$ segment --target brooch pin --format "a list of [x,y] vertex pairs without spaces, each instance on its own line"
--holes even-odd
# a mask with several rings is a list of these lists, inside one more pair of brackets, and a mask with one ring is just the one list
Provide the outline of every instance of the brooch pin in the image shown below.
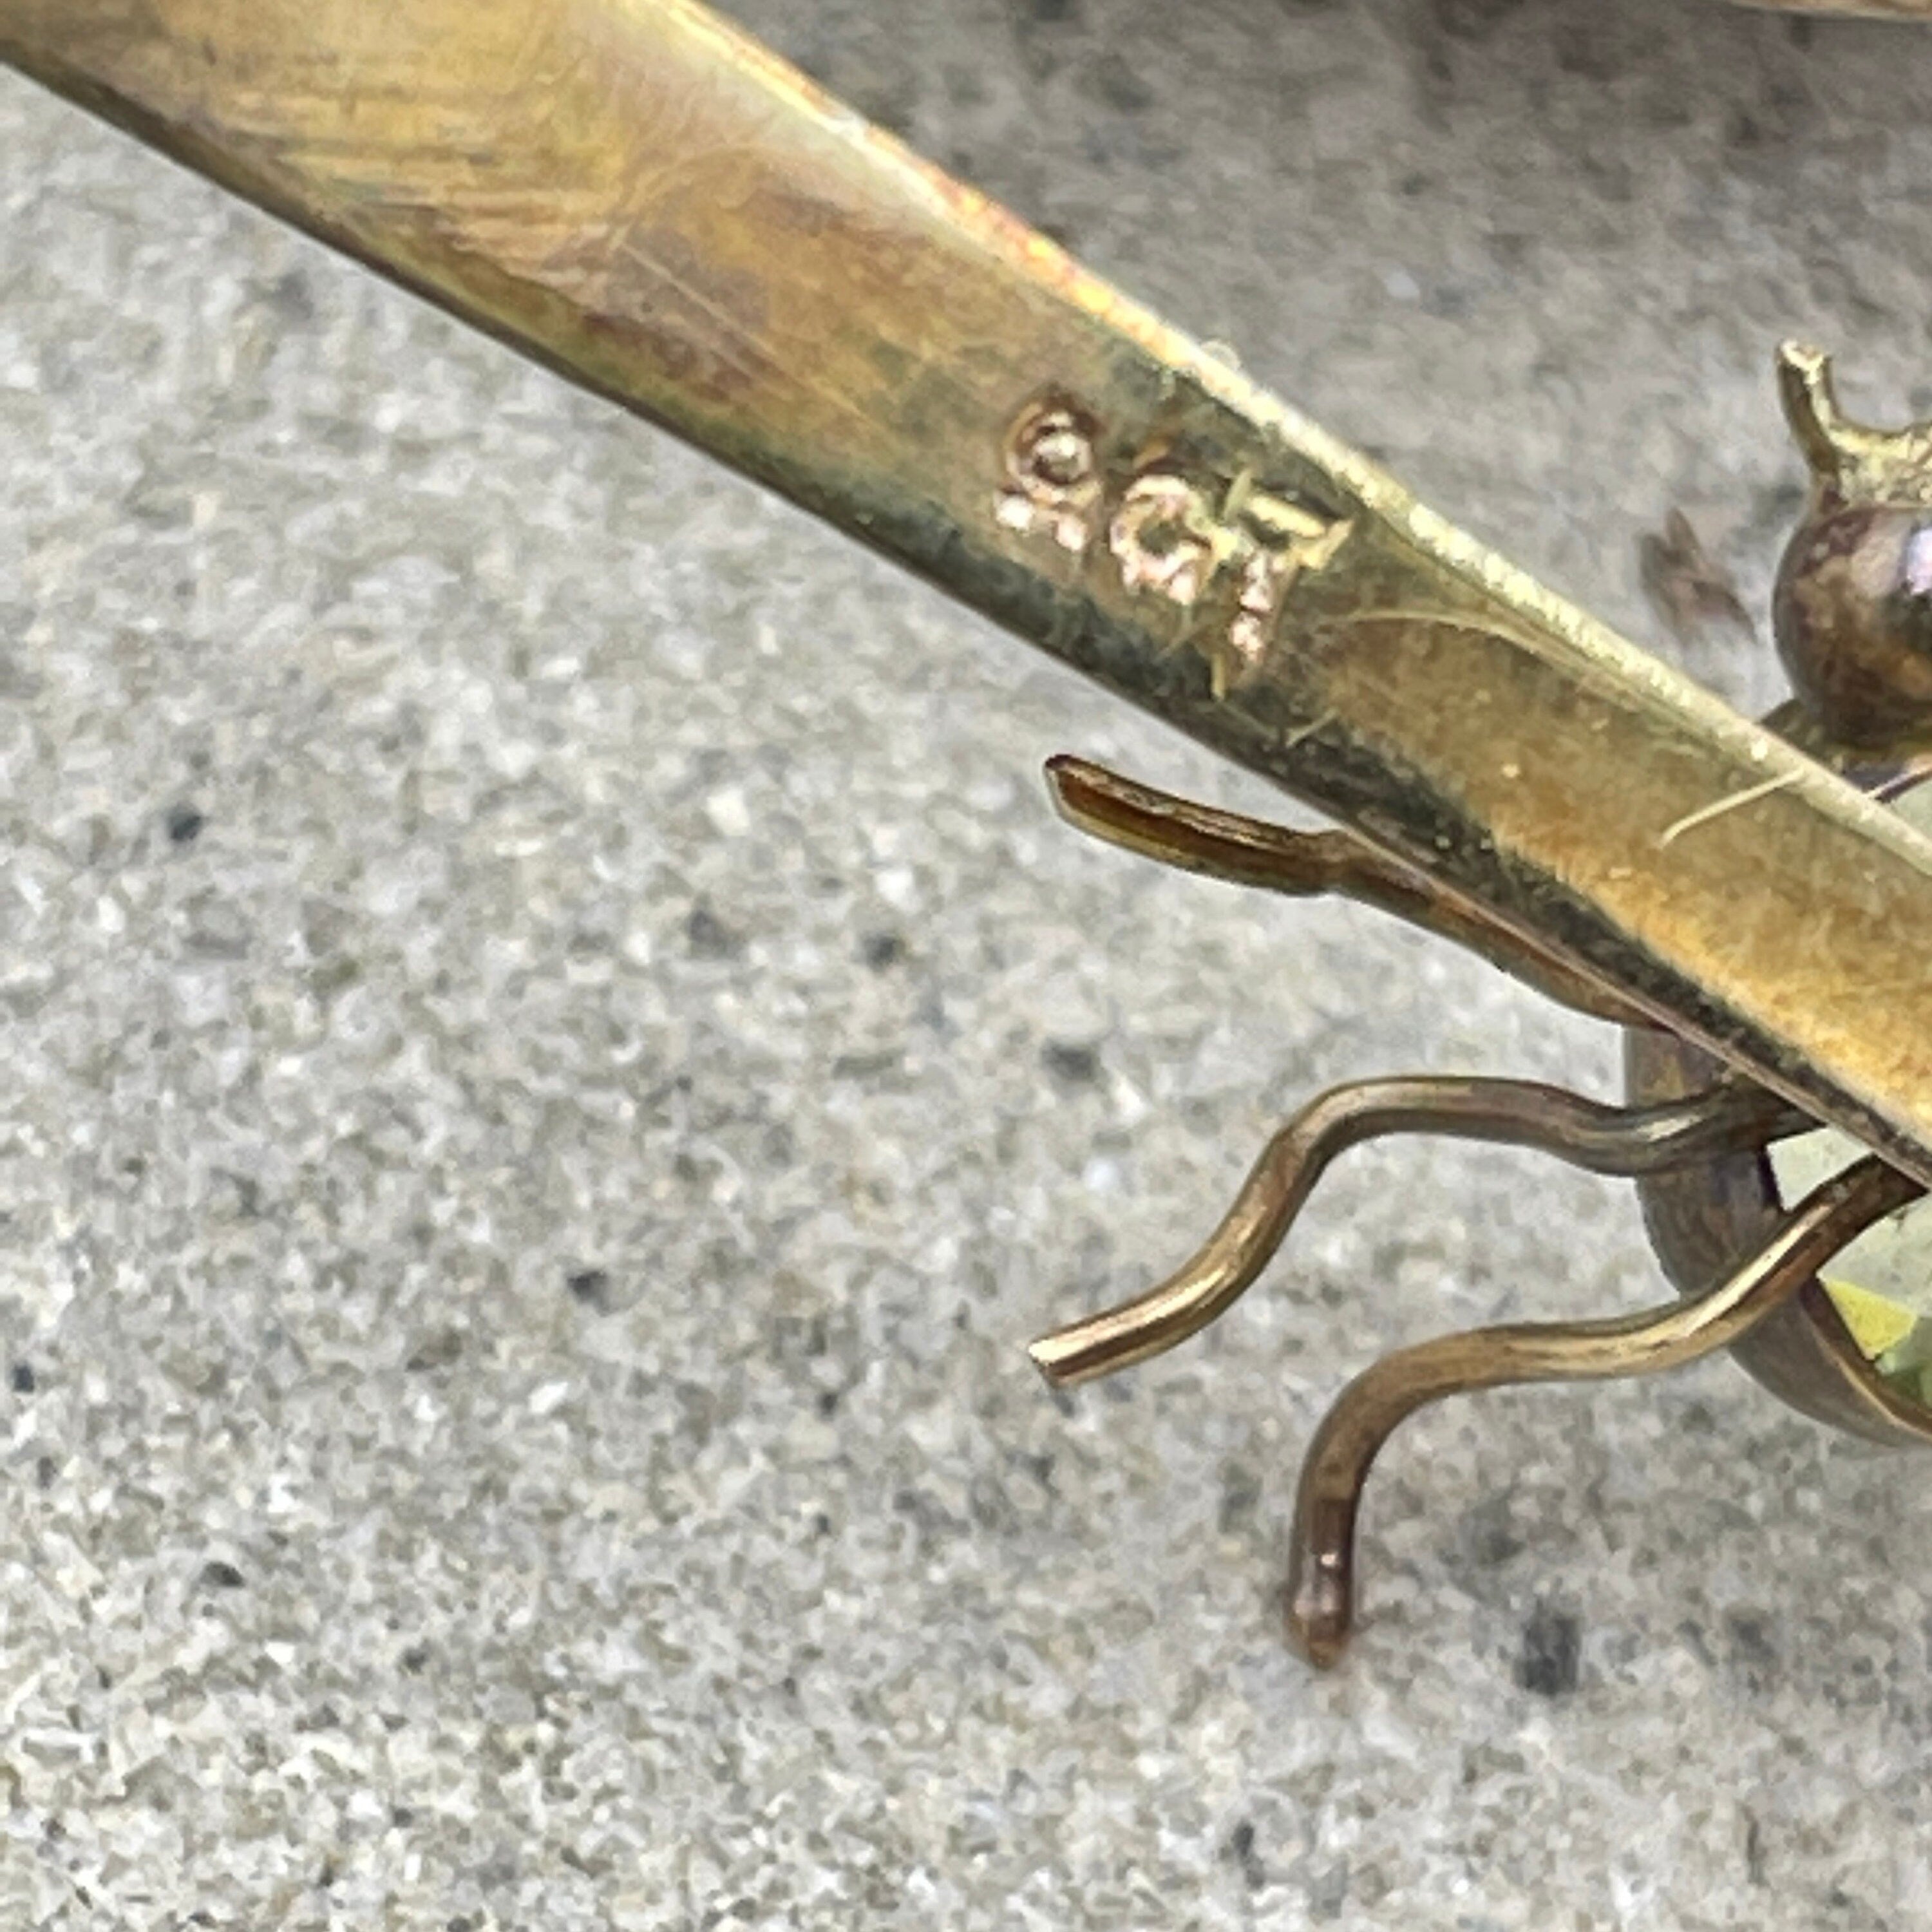
[[[1332,1664],[1347,1644],[1354,1615],[1356,1521],[1372,1462],[1396,1426],[1421,1407],[1448,1396],[1515,1383],[1611,1378],[1658,1372],[1727,1347],[1772,1391],[1811,1416],[1887,1443],[1932,1440],[1932,1209],[1913,1215],[1921,1185],[1584,980],[1347,831],[1301,832],[1190,802],[1069,757],[1048,766],[1053,799],[1069,822],[1098,838],[1178,868],[1298,898],[1335,893],[1460,943],[1569,1006],[1625,1028],[1627,1102],[1616,1106],[1524,1081],[1408,1076],[1342,1086],[1314,1100],[1272,1138],[1208,1243],[1174,1274],[1139,1298],[1046,1335],[1030,1352],[1051,1384],[1066,1388],[1163,1353],[1221,1316],[1263,1273],[1329,1164],[1350,1147],[1384,1136],[1430,1133],[1532,1149],[1597,1173],[1636,1179],[1652,1243],[1679,1300],[1648,1312],[1593,1321],[1510,1324],[1450,1335],[1384,1356],[1352,1382],[1324,1416],[1305,1458],[1295,1509],[1286,1610],[1292,1640],[1314,1663]],[[1810,470],[1810,502],[1786,549],[1774,587],[1774,636],[1797,695],[1765,722],[1905,818],[1932,826],[1932,423],[1885,434],[1850,422],[1836,405],[1826,356],[1787,344],[1778,359],[1785,412]],[[1693,837],[1712,818],[1753,802],[1750,790],[1666,829],[1665,838]]]
[[1298,1514],[1290,1618],[1303,1648],[1327,1662],[1347,1639],[1360,1491],[1381,1442],[1420,1403],[1501,1382],[1636,1374],[1729,1346],[1775,1391],[1810,1413],[1884,1438],[1926,1439],[1921,1327],[1881,1269],[1862,1287],[1850,1246],[1932,1185],[1932,844],[1909,827],[1932,700],[1932,520],[1928,431],[1880,435],[1842,418],[1820,356],[1786,352],[1784,398],[1814,478],[1811,506],[1780,577],[1775,626],[1798,696],[1763,726],[1749,723],[1450,526],[1374,465],[1104,283],[985,197],[921,160],[692,0],[390,0],[369,7],[250,7],[212,0],[0,0],[0,58],[562,374],[714,452],[1084,674],[1329,814],[1347,830],[1304,836],[1189,804],[1071,760],[1050,774],[1062,811],[1084,830],[1175,866],[1292,894],[1341,892],[1460,940],[1556,998],[1629,1030],[1630,1098],[1616,1108],[1520,1082],[1406,1079],[1327,1095],[1277,1135],[1202,1252],[1148,1296],[1036,1343],[1034,1360],[1063,1383],[1142,1360],[1211,1321],[1256,1278],[1329,1160],[1371,1135],[1435,1130],[1528,1146],[1638,1184],[1677,1304],[1630,1318],[1480,1330],[1386,1357],[1343,1394],[1310,1450]]

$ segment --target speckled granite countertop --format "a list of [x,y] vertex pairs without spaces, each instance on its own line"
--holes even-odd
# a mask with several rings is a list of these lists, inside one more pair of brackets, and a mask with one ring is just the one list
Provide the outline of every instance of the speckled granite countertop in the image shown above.
[[[1318,1679],[1284,1650],[1275,1605],[1294,1466],[1322,1403],[1380,1342],[1508,1313],[1632,1306],[1659,1292],[1628,1191],[1513,1156],[1420,1142],[1363,1150],[1336,1170],[1267,1285],[1216,1332],[1118,1384],[1056,1405],[1020,1352],[1041,1325],[1142,1284],[1188,1250],[1273,1122],[1321,1085],[1381,1070],[1510,1071],[1612,1091],[1616,1043],[1448,950],[1348,909],[1264,902],[1089,848],[1050,820],[1035,773],[1062,746],[1232,802],[1262,795],[796,515],[11,81],[0,126],[0,1923],[25,1928],[1294,1927],[1904,1931],[1932,1915],[1926,1467],[1826,1437],[1718,1363],[1655,1385],[1514,1394],[1433,1412],[1397,1440],[1369,1504],[1366,1629],[1347,1666]],[[1841,346],[1851,400],[1882,415],[1932,402],[1932,31],[1793,22],[1694,1],[758,0],[743,15],[830,83],[1388,460],[1444,508],[1656,647],[1686,656],[1641,594],[1636,541],[1680,507],[1756,608],[1798,488],[1767,380],[1771,344],[1790,328]],[[1740,704],[1776,692],[1768,653],[1706,623],[1688,661]]]

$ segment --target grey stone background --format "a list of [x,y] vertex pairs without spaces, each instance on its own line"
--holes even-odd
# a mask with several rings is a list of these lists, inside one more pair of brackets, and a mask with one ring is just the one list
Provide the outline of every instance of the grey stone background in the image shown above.
[[[1195,1346],[1060,1406],[1020,1352],[1040,1326],[1142,1285],[1187,1252],[1274,1122],[1318,1087],[1378,1070],[1514,1071],[1610,1091],[1615,1042],[1447,950],[1348,909],[1263,902],[1087,847],[1049,818],[1036,767],[1070,746],[1223,801],[1268,800],[804,519],[10,80],[0,98],[0,1900],[8,1927],[554,1928],[754,1926],[1908,1928],[1932,1913],[1926,1468],[1824,1436],[1718,1363],[1655,1385],[1505,1395],[1427,1414],[1389,1453],[1366,1517],[1367,1628],[1342,1670],[1317,1678],[1283,1648],[1276,1602],[1294,1464],[1324,1401],[1379,1347],[1485,1318],[1636,1306],[1660,1292],[1627,1192],[1515,1156],[1419,1142],[1360,1151],[1332,1176],[1267,1285]],[[822,78],[1388,461],[1447,511],[1746,704],[1777,692],[1768,656],[1731,623],[1670,632],[1642,590],[1637,539],[1681,508],[1756,610],[1798,488],[1766,374],[1782,332],[1840,345],[1852,400],[1881,416],[1932,406],[1932,31],[1773,19],[1702,1],[754,0],[741,14]]]

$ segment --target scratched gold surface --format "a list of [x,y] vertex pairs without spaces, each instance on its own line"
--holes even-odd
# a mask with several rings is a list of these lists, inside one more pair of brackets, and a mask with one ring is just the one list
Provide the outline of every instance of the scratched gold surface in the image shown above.
[[[711,15],[667,0],[0,0],[0,56],[586,384],[677,430],[901,560],[1048,650],[1337,816],[1784,1092],[1932,1181],[1932,844],[1454,530],[1371,465],[1113,291],[985,198],[926,166]],[[1011,438],[1046,408],[1083,424],[1091,488],[1065,518],[1013,515]],[[1270,534],[1346,524],[1346,536],[1268,578]],[[1277,606],[1243,608],[1242,586],[1286,584]],[[1171,529],[1144,512],[1153,500],[1192,506]],[[1200,568],[1174,567],[1173,543],[1196,544]]]

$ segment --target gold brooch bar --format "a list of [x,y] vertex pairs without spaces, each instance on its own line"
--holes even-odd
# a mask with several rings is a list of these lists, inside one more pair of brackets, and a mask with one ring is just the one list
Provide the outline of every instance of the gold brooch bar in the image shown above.
[[1669,1025],[1932,1183],[1932,843],[1766,730],[1740,718],[1432,514],[1375,466],[1093,276],[988,199],[926,165],[712,14],[670,0],[0,0],[0,57],[577,380],[664,424],[916,570],[1023,637],[1337,818],[1567,973]]

